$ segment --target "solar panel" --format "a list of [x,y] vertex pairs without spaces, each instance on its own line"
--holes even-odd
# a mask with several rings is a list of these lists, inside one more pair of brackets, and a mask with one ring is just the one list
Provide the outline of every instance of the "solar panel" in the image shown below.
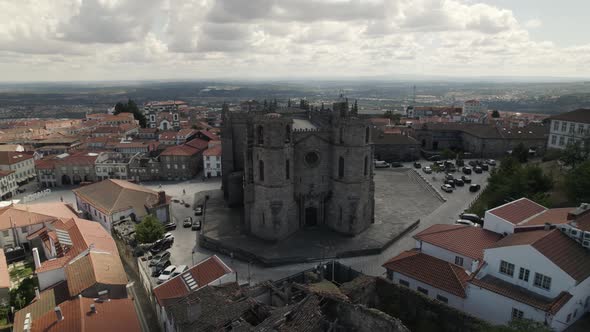
[[190,290],[195,290],[197,287],[198,289],[198,284],[194,279],[190,271],[183,274],[182,277],[187,286]]
[[55,231],[57,235],[58,241],[59,239],[60,244],[72,246],[73,244],[68,232],[63,230],[56,229]]

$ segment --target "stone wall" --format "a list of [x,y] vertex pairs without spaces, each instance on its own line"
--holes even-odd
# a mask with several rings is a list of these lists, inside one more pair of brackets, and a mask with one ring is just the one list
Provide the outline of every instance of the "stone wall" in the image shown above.
[[383,160],[388,162],[401,161],[412,161],[416,160],[420,158],[420,145],[418,144],[413,145],[409,144],[374,144],[374,150],[375,158],[379,160]]
[[341,330],[343,328],[348,331],[369,332],[381,331],[398,332],[410,332],[410,330],[398,319],[392,317],[376,309],[366,307],[365,305],[355,304],[351,304],[343,302],[340,302],[335,305],[334,311],[335,310],[338,318],[337,325],[338,325],[337,330]]
[[488,323],[436,301],[410,289],[394,284],[384,278],[363,276],[341,287],[342,291],[355,303],[366,305],[375,308],[401,320],[406,327],[415,332],[425,332],[436,331],[440,332],[453,331],[479,331],[489,327]]

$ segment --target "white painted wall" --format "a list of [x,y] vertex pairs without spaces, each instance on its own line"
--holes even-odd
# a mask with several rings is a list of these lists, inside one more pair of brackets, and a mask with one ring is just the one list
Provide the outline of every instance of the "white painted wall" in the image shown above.
[[471,271],[473,262],[473,259],[466,256],[461,255],[440,247],[433,245],[429,243],[417,240],[417,248],[421,248],[421,251],[425,254],[432,256],[451,263],[455,264],[455,257],[458,256],[463,258],[463,265],[461,265],[465,270]]
[[523,318],[531,319],[537,321],[543,322],[545,319],[545,313],[542,311],[495,293],[468,283],[466,292],[467,296],[465,303],[465,312],[494,324],[508,324],[512,318],[512,309],[514,308],[523,311]]
[[[498,278],[519,286],[546,297],[553,298],[560,294],[563,291],[568,291],[575,287],[575,280],[559,268],[551,261],[529,245],[523,245],[521,246],[516,246],[486,249],[484,252],[484,259],[488,265],[485,272]],[[536,271],[552,278],[551,285],[551,289],[548,291],[533,285]],[[499,272],[500,264],[500,260],[504,260],[515,265],[514,274],[513,278]],[[525,282],[518,279],[518,275],[520,266],[530,270],[529,282]]]
[[64,268],[56,269],[39,273],[37,275],[39,283],[40,291],[41,291],[61,281],[66,280],[65,275]]
[[486,211],[484,217],[484,226],[483,228],[494,232],[500,234],[506,233],[509,234],[514,234],[514,224],[511,223],[501,218],[494,215],[488,211]]
[[394,272],[392,281],[397,284],[399,284],[399,280],[402,279],[409,282],[409,288],[416,291],[418,287],[421,287],[428,290],[428,297],[436,300],[437,294],[439,294],[447,298],[448,300],[447,306],[448,305],[457,309],[462,310],[464,309],[465,299],[452,294],[447,292],[443,290],[438,289],[432,286],[416,280],[408,276],[395,272]]
[[[590,278],[587,279],[578,284],[575,288],[569,291],[573,296],[561,309],[553,318],[551,326],[557,331],[561,331],[579,319],[586,312],[590,311]],[[567,317],[570,313],[570,321],[567,323]]]

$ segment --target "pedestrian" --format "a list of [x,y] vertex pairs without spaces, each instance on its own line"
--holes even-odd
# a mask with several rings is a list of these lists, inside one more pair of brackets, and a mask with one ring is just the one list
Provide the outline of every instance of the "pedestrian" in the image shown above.
[[60,197],[61,202],[65,201],[63,200],[63,196],[60,196]]
[[183,195],[187,194],[186,193],[185,189],[183,189]]

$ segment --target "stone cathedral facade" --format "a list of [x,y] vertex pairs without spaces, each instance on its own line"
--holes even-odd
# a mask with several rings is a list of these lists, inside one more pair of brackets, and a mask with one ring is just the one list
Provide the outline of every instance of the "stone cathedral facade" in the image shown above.
[[263,239],[274,241],[283,239],[300,229],[308,227],[326,227],[342,234],[353,235],[360,233],[374,222],[373,152],[371,142],[371,130],[368,122],[357,117],[356,108],[350,108],[347,100],[341,99],[330,109],[314,110],[286,109],[273,112],[257,111],[223,111],[224,127],[222,133],[222,186],[227,203],[231,206],[243,206],[243,226],[250,234]]

